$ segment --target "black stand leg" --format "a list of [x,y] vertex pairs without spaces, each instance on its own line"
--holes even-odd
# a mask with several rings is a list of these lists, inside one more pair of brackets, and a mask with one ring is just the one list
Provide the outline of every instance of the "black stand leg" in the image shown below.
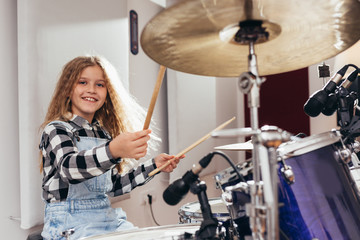
[[195,182],[191,184],[190,189],[192,193],[197,195],[201,208],[201,210],[203,218],[200,228],[196,233],[196,239],[207,240],[214,240],[218,239],[216,231],[218,227],[218,220],[215,218],[213,216],[206,192],[206,185],[204,182],[196,181]]

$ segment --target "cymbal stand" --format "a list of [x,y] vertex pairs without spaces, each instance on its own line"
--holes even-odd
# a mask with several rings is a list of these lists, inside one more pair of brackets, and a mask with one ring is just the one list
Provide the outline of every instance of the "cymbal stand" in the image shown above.
[[[253,171],[254,184],[250,185],[250,189],[251,203],[247,205],[247,209],[250,219],[250,226],[252,230],[252,235],[253,239],[278,239],[276,231],[277,227],[274,220],[277,216],[269,216],[270,213],[277,214],[272,209],[276,208],[273,203],[275,195],[273,191],[272,181],[269,172],[270,171],[268,155],[265,147],[261,145],[260,137],[261,131],[260,133],[252,135],[253,149],[252,151]],[[240,90],[244,93],[248,95],[248,106],[250,109],[251,127],[254,131],[259,129],[258,116],[258,109],[260,105],[260,86],[264,81],[264,79],[259,77],[257,69],[257,65],[256,56],[254,50],[254,42],[250,41],[249,44],[249,72],[246,72],[240,75],[239,84]],[[266,179],[261,182],[261,176]],[[261,169],[260,166],[260,160],[261,162]]]
[[[240,75],[238,84],[239,88],[243,93],[248,95],[248,107],[250,108],[251,128],[222,130],[212,133],[212,137],[222,137],[251,136],[253,145],[252,155],[253,171],[253,181],[247,182],[251,199],[250,203],[245,206],[250,219],[250,224],[253,240],[279,240],[278,195],[278,184],[276,148],[284,141],[290,141],[290,134],[274,126],[265,126],[259,129],[258,114],[258,109],[260,105],[260,86],[266,79],[259,76],[258,72],[256,55],[254,48],[254,44],[268,38],[268,34],[262,26],[262,21],[258,20],[246,20],[239,23],[240,28],[233,40],[239,44],[248,44],[249,48],[248,63],[248,72],[245,72]],[[291,168],[287,168],[287,173],[290,175]]]
[[[278,215],[277,188],[276,155],[273,147],[267,148],[264,144],[263,137],[264,133],[269,134],[266,132],[259,131],[252,135],[253,148],[252,153],[254,184],[250,184],[251,203],[246,205],[250,220],[250,226],[252,230],[252,235],[253,239],[260,239],[275,240],[279,239]],[[248,95],[248,107],[250,108],[251,128],[255,131],[259,130],[258,113],[258,109],[260,105],[260,86],[266,79],[259,77],[257,66],[257,61],[254,48],[254,44],[258,37],[258,32],[251,33],[251,28],[244,31],[247,33],[245,41],[249,44],[248,66],[249,71],[240,75],[239,82],[239,88],[243,93]],[[248,33],[250,29],[250,36]]]

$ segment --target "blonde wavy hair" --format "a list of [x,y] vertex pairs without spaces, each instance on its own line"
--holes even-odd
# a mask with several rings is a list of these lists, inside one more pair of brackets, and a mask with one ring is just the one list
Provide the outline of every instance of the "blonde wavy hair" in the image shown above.
[[[104,105],[95,113],[94,117],[109,133],[112,138],[124,132],[129,132],[141,130],[145,121],[146,113],[145,109],[140,106],[135,99],[124,87],[116,70],[112,64],[103,57],[97,56],[79,56],[70,61],[64,66],[60,77],[58,81],[51,100],[48,109],[45,119],[41,126],[42,130],[49,122],[56,120],[69,121],[72,117],[70,98],[73,92],[74,88],[84,69],[88,67],[98,65],[103,71],[107,89],[107,96]],[[122,163],[117,165],[118,173],[124,173],[138,164],[134,159],[122,159]],[[153,132],[149,144],[149,148],[155,151],[160,140]],[[41,160],[40,168],[42,172],[43,165]]]

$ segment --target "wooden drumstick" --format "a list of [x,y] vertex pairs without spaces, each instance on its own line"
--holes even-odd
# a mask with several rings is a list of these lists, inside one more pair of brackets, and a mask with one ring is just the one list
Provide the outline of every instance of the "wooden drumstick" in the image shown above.
[[176,158],[180,157],[188,152],[212,136],[211,135],[212,132],[220,130],[226,126],[236,118],[234,117],[220,125],[212,131],[204,136],[188,147],[176,155],[175,158],[173,158],[169,160],[163,165],[161,167],[157,168],[151,172],[149,174],[150,177],[154,175],[166,167],[171,164],[172,161]]
[[153,93],[151,101],[149,107],[144,125],[143,130],[148,129],[150,124],[151,119],[155,105],[158,94],[163,80],[166,69],[166,67],[161,65],[159,70],[157,79]]
[[[145,121],[143,128],[143,130],[148,129],[150,124],[151,119],[155,105],[159,91],[161,87],[164,76],[166,69],[166,67],[162,65],[160,65],[160,69],[159,70],[157,80],[154,89],[149,107],[147,113]],[[135,159],[138,160],[138,159],[139,158]]]

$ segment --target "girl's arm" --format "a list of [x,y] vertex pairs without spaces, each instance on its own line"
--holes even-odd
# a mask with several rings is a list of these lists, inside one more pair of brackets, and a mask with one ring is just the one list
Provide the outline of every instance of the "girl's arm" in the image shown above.
[[[148,176],[148,174],[158,167],[160,167],[168,161],[175,157],[164,153],[162,153],[153,159],[147,161],[142,164],[136,168],[133,169],[127,173],[122,175],[118,174],[114,175],[113,178],[114,188],[113,188],[111,196],[116,196],[124,194],[129,192],[136,187],[144,184],[153,178]],[[172,160],[171,164],[162,170],[164,172],[172,172],[177,166],[180,160],[186,156],[184,155],[180,156],[182,157]]]
[[[137,167],[132,169],[126,173],[124,174],[113,174],[112,179],[114,186],[112,190],[109,194],[111,196],[116,196],[123,195],[123,194],[131,192],[136,187],[144,184],[151,180],[154,177],[148,177],[148,174],[156,168],[155,160],[154,159],[150,159],[143,163]],[[115,171],[117,170],[112,170]]]
[[53,175],[55,171],[58,171],[63,181],[73,184],[78,183],[87,179],[100,175],[108,170],[120,161],[120,159],[114,159],[111,154],[109,148],[109,142],[85,151],[78,151],[73,140],[74,136],[71,131],[61,124],[52,124],[45,127],[42,138],[41,149],[43,156],[44,172],[48,175]]

